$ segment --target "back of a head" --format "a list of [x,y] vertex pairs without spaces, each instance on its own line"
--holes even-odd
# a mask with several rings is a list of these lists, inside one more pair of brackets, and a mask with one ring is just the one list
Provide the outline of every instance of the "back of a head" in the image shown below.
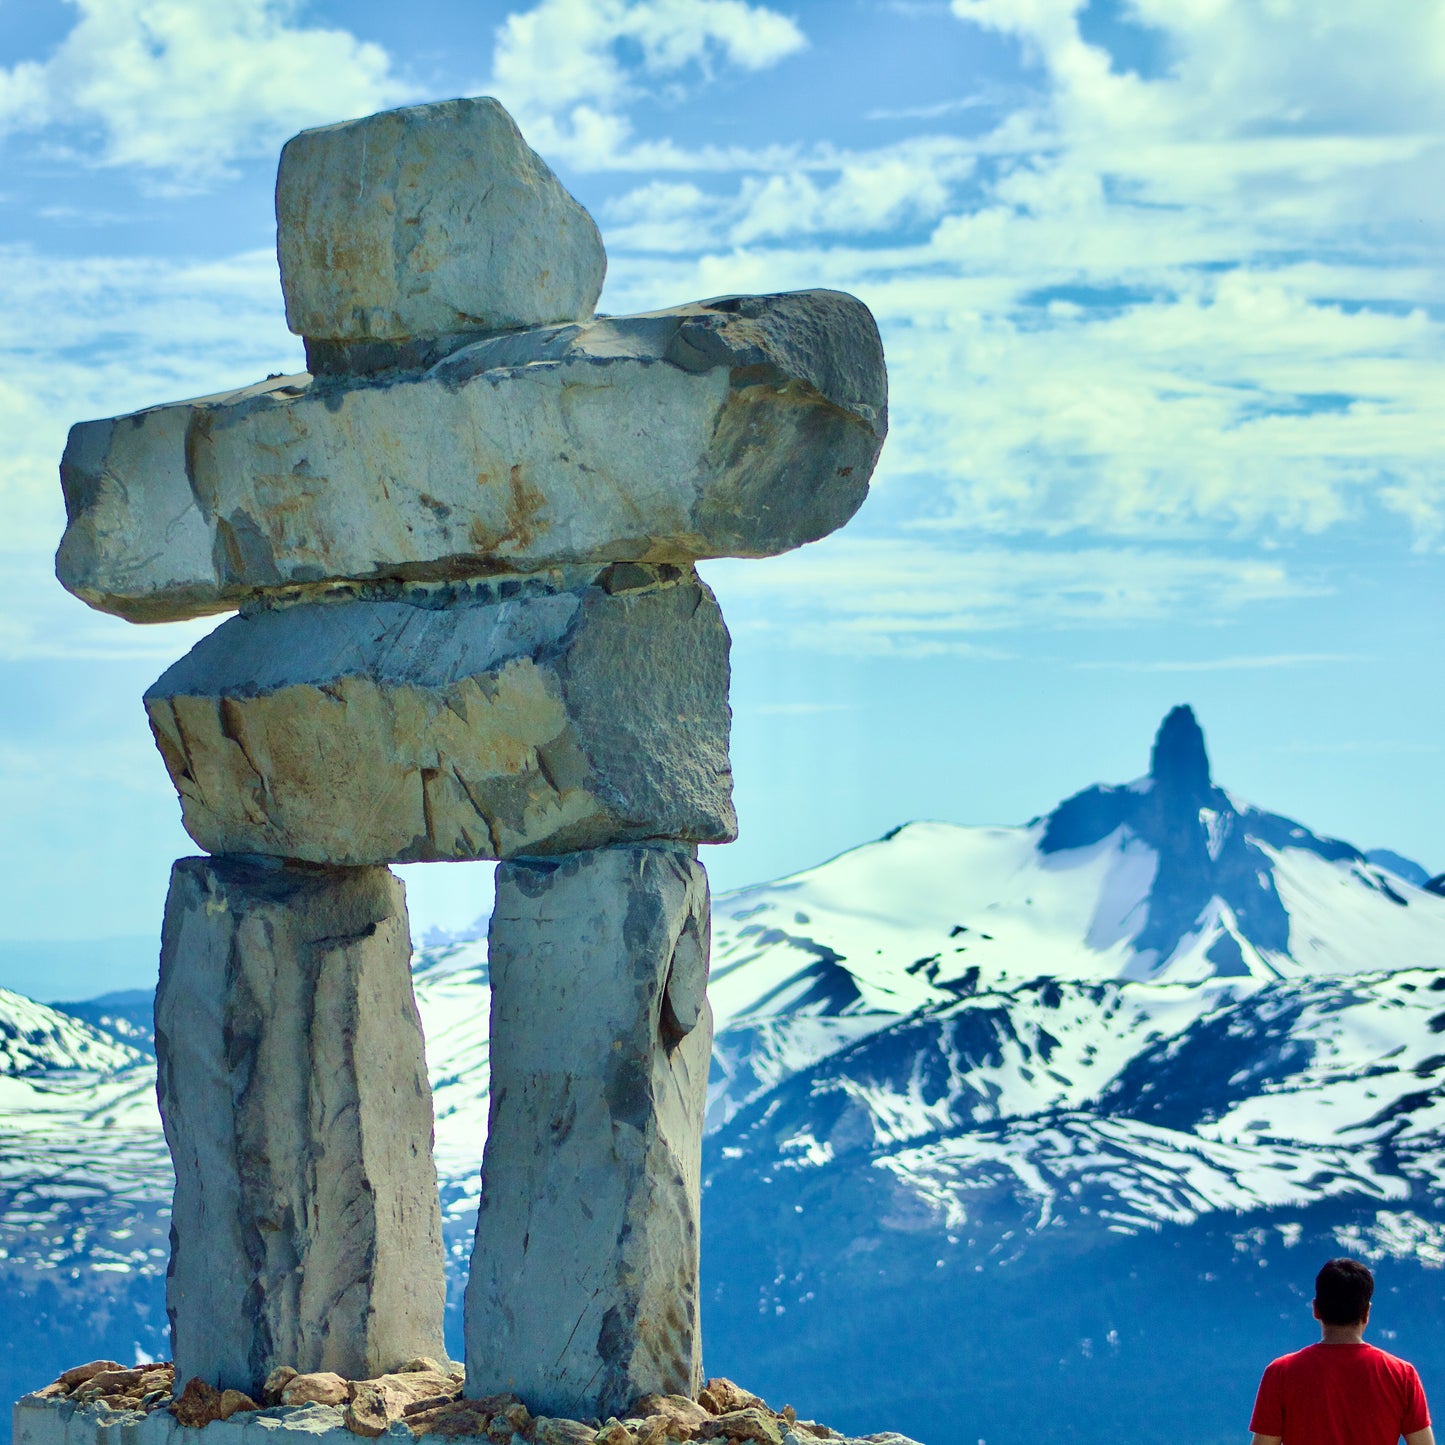
[[1332,1325],[1354,1325],[1363,1320],[1369,1308],[1374,1288],[1374,1279],[1369,1267],[1358,1261],[1347,1257],[1328,1260],[1318,1273],[1315,1282],[1315,1302],[1317,1317],[1322,1323]]

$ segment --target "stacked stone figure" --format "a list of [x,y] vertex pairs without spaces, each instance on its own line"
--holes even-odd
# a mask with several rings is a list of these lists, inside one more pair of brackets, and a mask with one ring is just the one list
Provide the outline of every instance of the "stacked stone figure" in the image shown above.
[[393,861],[501,859],[491,931],[491,1114],[466,1315],[467,1394],[514,1390],[538,1413],[609,1415],[645,1392],[695,1395],[700,1382],[698,1274],[700,1137],[710,1049],[708,888],[696,846],[735,836],[728,757],[728,635],[697,558],[774,555],[832,532],[860,506],[886,429],[884,360],[872,316],[855,298],[825,291],[719,299],[633,317],[594,316],[606,264],[598,230],[492,100],[459,100],[386,113],[297,135],[283,150],[277,187],[278,245],[288,322],[305,340],[310,373],[73,428],[61,469],[69,520],[57,563],[62,582],[91,605],[142,622],[238,611],[151,687],[145,705],[191,836],[210,854],[175,864],[164,925],[157,1016],[160,1102],[177,1175],[167,1293],[178,1377],[253,1392],[276,1365],[370,1377],[418,1356],[442,1357],[442,1249],[422,1034],[411,990],[406,906]]

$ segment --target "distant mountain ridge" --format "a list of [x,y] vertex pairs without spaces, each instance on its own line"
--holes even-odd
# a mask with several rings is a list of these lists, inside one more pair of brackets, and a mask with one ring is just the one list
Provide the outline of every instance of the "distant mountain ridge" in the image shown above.
[[[1433,1325],[1445,1248],[1445,902],[1400,865],[1238,801],[1212,781],[1203,735],[1189,709],[1176,709],[1162,725],[1143,779],[1083,789],[1046,816],[1012,829],[913,823],[809,871],[715,899],[712,986],[716,1039],[705,1152],[704,1325],[708,1367],[853,1430],[899,1428],[932,1445],[964,1445],[1036,1434],[1096,1445],[1140,1424],[1205,1444],[1239,1438],[1259,1361],[1309,1338],[1301,1291],[1322,1252],[1355,1251],[1380,1263],[1379,1341],[1416,1359],[1445,1399],[1445,1338]],[[0,1318],[36,1320],[0,1373],[13,1392],[81,1355],[161,1350],[168,1170],[136,999],[75,1005],[91,1023],[0,993],[0,1104]],[[487,1119],[487,975],[484,942],[460,941],[420,950],[413,965],[435,1098],[454,1350]]]
[[1196,983],[1231,978],[1277,979],[1308,974],[1445,966],[1445,913],[1437,896],[1341,840],[1320,837],[1293,820],[1243,804],[1211,781],[1202,733],[1189,708],[1177,708],[1159,729],[1148,774],[1131,784],[1090,786],[1024,827],[994,829],[916,822],[795,877],[736,891],[717,901],[714,917],[713,995],[735,1019],[779,1009],[805,1014],[902,1010],[941,1004],[990,981],[1040,977]]

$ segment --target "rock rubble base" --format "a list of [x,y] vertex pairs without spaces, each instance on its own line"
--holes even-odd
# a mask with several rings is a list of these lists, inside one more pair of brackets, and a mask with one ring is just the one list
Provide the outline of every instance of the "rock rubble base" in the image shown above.
[[462,1398],[463,1370],[457,1365],[420,1357],[398,1372],[355,1382],[330,1372],[302,1374],[283,1366],[269,1376],[260,1403],[237,1390],[221,1391],[194,1377],[175,1395],[174,1365],[159,1362],[126,1367],[114,1361],[97,1361],[65,1371],[54,1383],[21,1399],[14,1407],[14,1443],[23,1445],[194,1445],[197,1431],[205,1431],[205,1445],[277,1445],[286,1437],[316,1445],[385,1437],[402,1445],[428,1435],[505,1445],[655,1445],[691,1441],[755,1442],[759,1445],[919,1445],[894,1431],[850,1438],[816,1421],[799,1419],[790,1405],[774,1411],[761,1399],[724,1378],[708,1379],[697,1400],[675,1395],[651,1395],[638,1398],[625,1418],[579,1420],[533,1415],[514,1394]]

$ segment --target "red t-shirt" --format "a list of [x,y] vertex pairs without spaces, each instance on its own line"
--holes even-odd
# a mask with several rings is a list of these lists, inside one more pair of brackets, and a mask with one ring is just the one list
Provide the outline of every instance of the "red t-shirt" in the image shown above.
[[1397,1445],[1400,1436],[1418,1431],[1430,1424],[1425,1394],[1414,1366],[1368,1344],[1316,1344],[1273,1361],[1266,1369],[1260,1385],[1250,1427],[1255,1433],[1281,1437],[1287,1445]]

